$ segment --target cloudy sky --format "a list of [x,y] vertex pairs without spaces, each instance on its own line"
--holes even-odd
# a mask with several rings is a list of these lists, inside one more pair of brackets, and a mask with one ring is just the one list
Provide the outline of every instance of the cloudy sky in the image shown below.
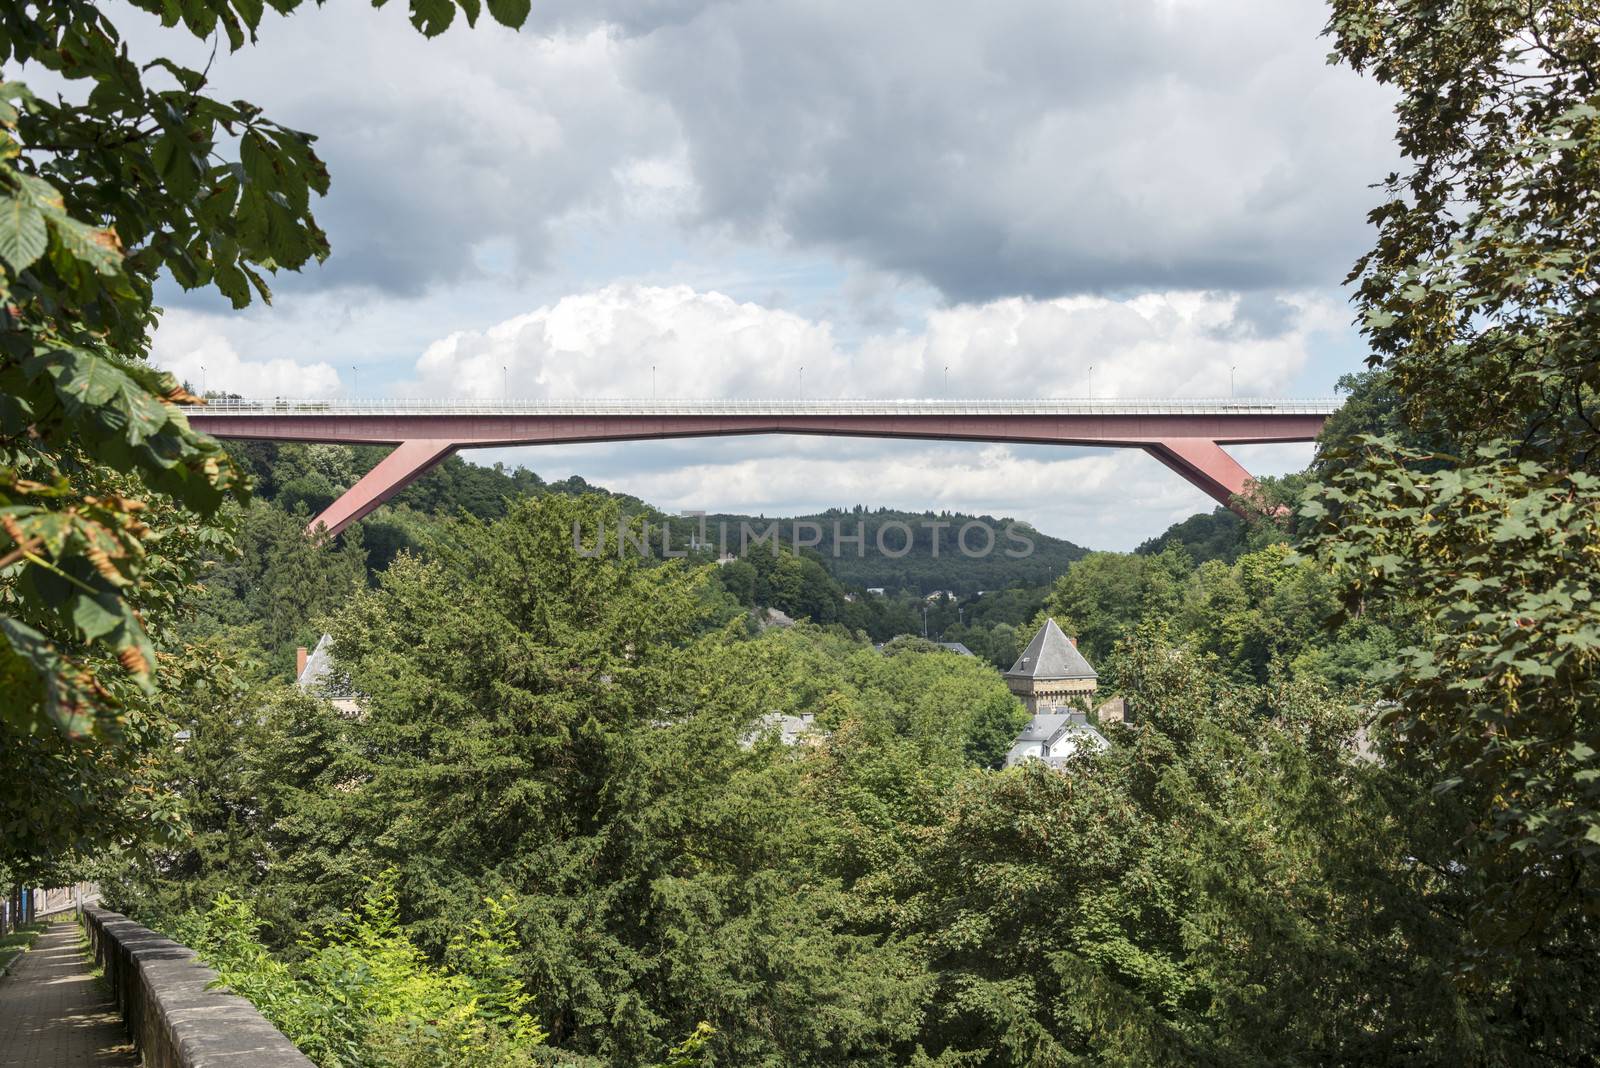
[[[267,21],[258,46],[214,62],[215,86],[319,137],[334,185],[318,212],[335,250],[326,266],[276,281],[277,303],[235,314],[217,300],[168,288],[156,359],[195,382],[253,396],[648,397],[678,397],[783,397],[818,396],[1097,397],[1223,396],[1238,395],[1323,396],[1363,355],[1339,281],[1366,243],[1370,185],[1393,166],[1388,98],[1378,88],[1324,62],[1323,6],[1312,0],[992,0],[983,4],[888,0],[554,0],[520,34],[482,23],[427,42],[408,26],[403,8],[340,2]],[[787,514],[858,503],[1010,514],[1092,547],[1127,548],[1212,502],[1138,452],[776,438],[506,450],[467,458],[526,464],[549,478],[573,473],[671,508]],[[135,57],[175,53],[201,66],[205,55],[131,12],[124,17]],[[1269,473],[1303,466],[1309,445],[1236,450],[1250,469]]]

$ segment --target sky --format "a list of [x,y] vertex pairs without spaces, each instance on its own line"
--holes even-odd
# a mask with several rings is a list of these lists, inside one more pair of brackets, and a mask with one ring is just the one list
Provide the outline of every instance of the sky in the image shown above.
[[[1325,7],[1311,0],[986,0],[985,4],[887,0],[549,0],[520,33],[483,22],[426,41],[409,26],[403,7],[339,3],[266,18],[257,45],[213,61],[214,91],[255,102],[281,123],[316,133],[334,185],[315,210],[335,249],[326,265],[274,279],[275,303],[234,313],[221,299],[163,284],[154,359],[193,383],[250,396],[556,398],[956,397],[1324,397],[1364,356],[1341,280],[1368,243],[1372,185],[1394,167],[1391,103],[1384,90],[1326,61]],[[774,437],[493,450],[465,454],[470,461],[524,464],[548,478],[582,477],[670,509],[787,515],[860,504],[1012,516],[1092,548],[1127,549],[1213,502],[1139,451]],[[210,50],[126,8],[118,17],[136,59],[170,55],[203,67]],[[1249,470],[1272,474],[1304,466],[1310,445],[1234,449]]]

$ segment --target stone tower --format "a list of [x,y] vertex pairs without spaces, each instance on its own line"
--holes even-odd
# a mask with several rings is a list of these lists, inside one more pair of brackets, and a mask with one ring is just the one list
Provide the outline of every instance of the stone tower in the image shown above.
[[1033,638],[1011,669],[1004,676],[1010,690],[1022,700],[1031,716],[1038,714],[1043,706],[1064,704],[1074,697],[1089,697],[1097,690],[1097,673],[1077,649],[1076,640],[1066,635],[1051,617]]

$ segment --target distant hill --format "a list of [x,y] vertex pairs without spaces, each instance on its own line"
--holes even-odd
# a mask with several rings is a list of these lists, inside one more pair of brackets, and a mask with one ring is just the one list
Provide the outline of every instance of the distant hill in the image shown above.
[[1213,559],[1232,564],[1243,552],[1248,550],[1248,528],[1240,517],[1226,508],[1219,506],[1211,514],[1200,513],[1173,525],[1161,534],[1142,543],[1134,551],[1142,556],[1158,554],[1171,545],[1180,545],[1186,549],[1196,565]]
[[[793,549],[797,523],[804,542],[820,529],[822,543],[800,551],[818,561],[841,586],[927,593],[944,590],[960,595],[1019,586],[1045,586],[1089,550],[1010,518],[949,512],[907,512],[859,506],[782,519],[734,514],[707,515],[704,520],[708,540],[716,547],[720,524],[726,524],[728,548],[737,555],[744,523],[759,538],[776,522],[781,543]],[[672,527],[674,546],[686,546],[700,531],[699,519],[668,515],[632,495],[614,493],[576,476],[550,483],[525,467],[479,466],[452,455],[395,496],[391,503],[430,515],[447,516],[464,512],[490,519],[505,513],[505,499],[531,495],[597,493],[616,499],[629,514],[643,513]],[[290,511],[300,506],[314,515],[381,460],[388,450],[372,446],[309,446],[259,442],[230,442],[229,451],[254,474],[258,495]],[[369,549],[377,553],[379,567],[404,540],[380,511],[367,521]],[[967,533],[965,555],[958,541],[963,525],[981,523]],[[865,538],[863,553],[847,539],[856,535],[859,526]],[[836,522],[842,540],[835,556],[832,536]],[[986,529],[994,534],[994,545],[986,552]],[[904,527],[913,534],[908,547]],[[887,553],[878,550],[880,534]]]
[[[820,535],[821,543],[808,549],[843,586],[915,591],[923,595],[943,590],[962,596],[984,590],[1046,585],[1090,551],[1071,542],[1043,534],[1027,523],[1009,518],[951,512],[907,512],[859,505],[808,515],[775,519],[731,514],[707,515],[708,536],[715,542],[720,523],[727,524],[731,551],[737,551],[742,522],[761,534],[776,522],[783,544],[793,547],[798,525],[802,542]],[[964,554],[960,540],[962,527],[976,523],[967,533]],[[859,533],[865,537],[861,547],[851,540]],[[837,523],[838,545],[833,542]]]

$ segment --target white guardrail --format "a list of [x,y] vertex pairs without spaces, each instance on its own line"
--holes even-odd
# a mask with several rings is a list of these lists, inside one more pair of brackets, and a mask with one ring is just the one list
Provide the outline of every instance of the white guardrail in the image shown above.
[[878,415],[1327,415],[1341,407],[1341,399],[1173,399],[897,400],[573,400],[440,400],[408,399],[290,400],[216,400],[182,409],[190,416],[522,416],[627,415],[666,416],[770,415],[789,416]]

